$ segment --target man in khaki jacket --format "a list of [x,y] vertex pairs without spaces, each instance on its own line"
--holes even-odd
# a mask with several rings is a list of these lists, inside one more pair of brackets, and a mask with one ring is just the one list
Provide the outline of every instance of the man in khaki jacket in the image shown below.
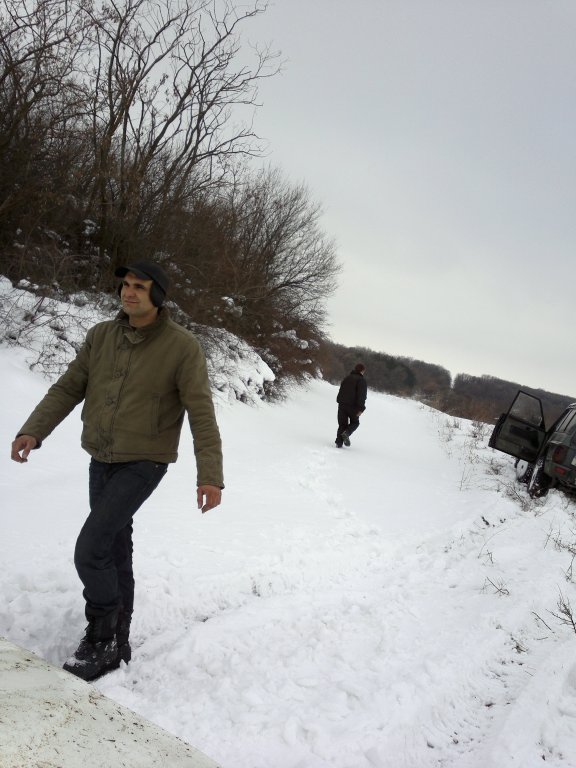
[[175,462],[183,419],[187,413],[193,437],[197,469],[197,504],[203,513],[220,504],[223,485],[221,441],[213,407],[204,354],[195,336],[172,320],[163,305],[169,278],[159,265],[143,261],[115,270],[122,281],[119,291],[123,309],[114,320],[97,324],[88,333],[84,344],[66,371],[50,389],[22,427],[12,445],[12,460],[25,464],[29,455],[82,400],[82,447],[91,455],[89,487],[90,512],[76,543],[74,562],[82,582],[88,628],[74,655],[67,660],[63,668],[86,680],[93,680],[131,658],[129,632],[135,594],[132,564],[132,517],[159,484],[170,463]]

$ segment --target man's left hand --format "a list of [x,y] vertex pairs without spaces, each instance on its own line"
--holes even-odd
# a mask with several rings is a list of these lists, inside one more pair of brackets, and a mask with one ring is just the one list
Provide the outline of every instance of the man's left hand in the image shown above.
[[197,498],[198,508],[204,513],[218,506],[221,502],[222,491],[219,487],[211,485],[202,485],[197,487]]

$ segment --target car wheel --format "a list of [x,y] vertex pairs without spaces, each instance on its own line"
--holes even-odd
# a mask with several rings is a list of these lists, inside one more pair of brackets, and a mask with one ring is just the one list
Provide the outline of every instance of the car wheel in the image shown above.
[[523,460],[517,459],[515,463],[516,473],[516,477],[519,482],[528,484],[530,480],[533,472],[534,466],[533,464]]
[[545,475],[543,470],[544,464],[544,455],[540,455],[533,466],[533,470],[530,478],[528,482],[528,492],[531,498],[540,498],[546,496],[551,484],[550,478]]

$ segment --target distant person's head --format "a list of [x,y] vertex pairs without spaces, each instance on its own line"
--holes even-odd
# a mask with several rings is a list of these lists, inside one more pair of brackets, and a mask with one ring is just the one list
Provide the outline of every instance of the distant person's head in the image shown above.
[[354,372],[363,375],[366,369],[365,365],[362,363],[357,363],[354,369]]

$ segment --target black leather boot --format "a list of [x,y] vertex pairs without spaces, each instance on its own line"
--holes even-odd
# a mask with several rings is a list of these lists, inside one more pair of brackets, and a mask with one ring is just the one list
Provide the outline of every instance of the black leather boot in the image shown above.
[[64,664],[63,668],[76,676],[88,681],[94,680],[119,666],[120,660],[116,638],[116,629],[118,614],[117,610],[104,616],[89,616],[86,631],[76,651]]

